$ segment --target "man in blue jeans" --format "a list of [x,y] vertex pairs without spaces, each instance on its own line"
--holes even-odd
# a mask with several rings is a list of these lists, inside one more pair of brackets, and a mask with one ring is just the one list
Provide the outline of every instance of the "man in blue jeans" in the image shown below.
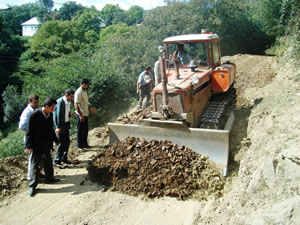
[[88,121],[89,111],[94,114],[97,111],[89,105],[88,99],[88,95],[87,91],[89,86],[89,81],[87,78],[83,78],[80,83],[80,87],[75,91],[74,100],[74,105],[76,114],[77,122],[77,146],[79,149],[79,151],[85,151],[85,148],[89,148],[91,146],[89,146],[87,141],[88,135]]

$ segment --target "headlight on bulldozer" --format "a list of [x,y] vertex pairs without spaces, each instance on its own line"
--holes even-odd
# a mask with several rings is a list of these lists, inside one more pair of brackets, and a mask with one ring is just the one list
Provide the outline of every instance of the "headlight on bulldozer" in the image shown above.
[[197,76],[193,76],[192,79],[192,84],[194,85],[198,83],[199,82],[199,78]]

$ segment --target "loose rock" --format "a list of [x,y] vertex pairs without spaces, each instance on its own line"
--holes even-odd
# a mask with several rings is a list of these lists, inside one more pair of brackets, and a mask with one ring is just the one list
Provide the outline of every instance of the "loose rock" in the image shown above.
[[167,140],[163,141],[152,140],[148,142],[144,139],[129,137],[126,140],[113,143],[107,149],[96,156],[90,163],[88,169],[88,173],[91,180],[110,187],[114,191],[118,191],[132,195],[144,194],[149,197],[155,197],[168,196],[177,197],[181,199],[191,196],[198,190],[202,190],[202,193],[221,195],[224,184],[224,178],[210,162],[207,156],[203,156],[195,152],[188,148],[174,144]]

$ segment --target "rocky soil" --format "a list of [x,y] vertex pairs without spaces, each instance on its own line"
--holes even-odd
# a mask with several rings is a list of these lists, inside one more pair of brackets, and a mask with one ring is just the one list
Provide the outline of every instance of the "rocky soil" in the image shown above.
[[0,159],[0,201],[6,198],[7,197],[14,195],[21,189],[25,186],[27,166],[27,157],[25,156],[19,156],[17,157],[11,157],[3,159]]
[[151,113],[152,107],[153,106],[147,106],[147,107],[143,109],[137,109],[132,111],[134,112],[127,113],[122,115],[117,118],[117,123],[126,124],[138,124],[145,118],[149,118]]
[[198,154],[190,149],[183,146],[179,146],[168,141],[158,141],[154,140],[148,141],[141,139],[128,136],[127,140],[116,142],[110,145],[108,149],[96,156],[91,162],[88,168],[89,178],[94,181],[98,182],[107,186],[113,190],[133,195],[144,194],[149,198],[167,196],[177,197],[180,199],[184,199],[192,195],[197,191],[202,193],[202,198],[205,199],[206,195],[214,193],[218,196],[222,194],[224,183],[224,178],[215,166],[209,161],[207,156]]
[[228,173],[226,178],[222,196],[210,195],[204,200],[194,196],[184,201],[169,197],[151,198],[129,195],[109,190],[104,186],[89,181],[86,169],[98,155],[112,153],[113,149],[105,148],[107,135],[104,128],[96,128],[89,133],[89,143],[95,147],[84,153],[78,153],[75,147],[70,148],[71,156],[81,162],[77,165],[72,165],[65,169],[55,168],[55,175],[62,180],[55,185],[39,184],[37,196],[30,198],[26,192],[26,157],[14,159],[5,159],[0,162],[0,195],[0,224],[82,224],[163,224],[252,225],[269,225],[277,224],[298,225],[300,220],[300,153],[299,149],[300,143],[300,66],[299,59],[291,59],[291,55],[288,50],[279,63],[274,57],[247,55],[237,55],[230,57],[224,57],[222,61],[229,60],[237,64],[237,73],[235,86],[237,90],[237,105],[235,113],[235,122],[230,138],[230,155]]

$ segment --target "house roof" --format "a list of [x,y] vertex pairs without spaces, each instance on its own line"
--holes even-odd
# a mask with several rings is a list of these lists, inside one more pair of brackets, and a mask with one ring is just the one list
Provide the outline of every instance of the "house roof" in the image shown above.
[[5,11],[12,10],[12,7],[8,7],[4,8],[0,7],[0,11]]
[[216,34],[212,34],[208,33],[209,34],[204,33],[206,34],[193,34],[185,35],[175,36],[164,39],[163,43],[169,43],[184,42],[195,41],[202,40],[206,40],[219,38],[220,37]]
[[25,25],[36,25],[40,24],[40,23],[37,17],[34,17],[29,20],[21,24],[22,26]]

